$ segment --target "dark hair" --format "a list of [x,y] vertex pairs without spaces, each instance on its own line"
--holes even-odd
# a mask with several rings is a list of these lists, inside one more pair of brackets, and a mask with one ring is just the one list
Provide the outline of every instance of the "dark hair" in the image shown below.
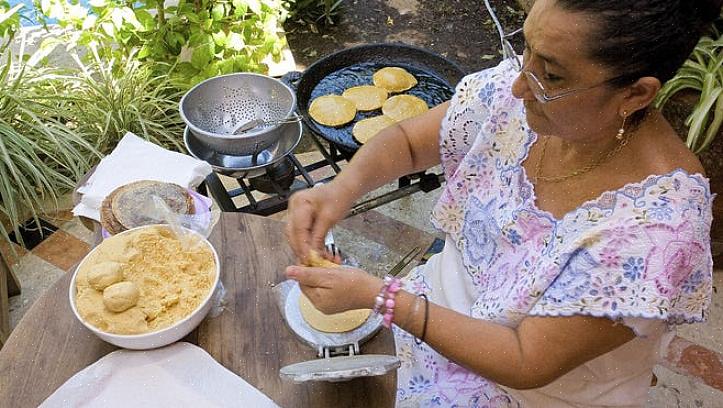
[[[595,28],[589,41],[591,58],[602,63],[615,73],[615,78],[609,82],[613,86],[626,86],[645,76],[656,77],[663,83],[672,78],[683,63],[689,56],[702,35],[720,15],[722,0],[557,0],[557,5],[568,11],[585,13],[592,17]],[[637,121],[641,119],[645,112],[640,112],[639,118],[631,118]]]

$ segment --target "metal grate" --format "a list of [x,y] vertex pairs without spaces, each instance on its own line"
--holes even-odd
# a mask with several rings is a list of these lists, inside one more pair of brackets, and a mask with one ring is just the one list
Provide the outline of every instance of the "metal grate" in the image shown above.
[[[289,196],[297,191],[312,187],[316,184],[330,181],[334,176],[316,179],[311,176],[311,172],[326,167],[333,169],[335,175],[341,171],[338,163],[346,160],[343,154],[332,144],[327,148],[312,132],[308,132],[317,149],[322,154],[323,159],[305,166],[300,163],[293,153],[287,156],[293,169],[293,181],[289,184],[289,180],[280,180],[272,174],[272,168],[267,169],[265,192],[272,196],[258,201],[254,196],[252,192],[259,191],[251,180],[241,178],[237,179],[239,187],[229,190],[222,184],[217,174],[213,173],[209,175],[199,189],[202,194],[211,194],[223,212],[242,212],[268,216],[287,209]],[[363,202],[357,203],[350,212],[348,216],[353,216],[391,202],[419,191],[428,192],[440,187],[444,180],[443,175],[423,172],[400,178],[397,189],[377,196]],[[237,208],[232,199],[244,195],[249,204]]]

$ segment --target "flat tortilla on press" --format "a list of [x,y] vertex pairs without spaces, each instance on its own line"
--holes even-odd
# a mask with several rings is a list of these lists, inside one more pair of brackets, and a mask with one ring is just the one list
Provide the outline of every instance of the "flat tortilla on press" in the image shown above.
[[415,77],[403,68],[395,67],[386,67],[379,70],[373,74],[373,81],[374,85],[385,89],[393,93],[397,93],[405,91],[417,85],[418,81]]
[[381,107],[388,97],[388,92],[386,89],[375,86],[367,85],[363,85],[350,88],[344,91],[342,96],[354,102],[358,111],[372,111],[381,108]]
[[[353,330],[361,326],[367,319],[371,313],[371,309],[357,309],[329,315],[320,312],[302,292],[299,299],[299,305],[302,316],[307,323],[313,328],[322,332],[333,333],[340,333]],[[312,251],[309,258],[308,266],[315,267],[338,267],[339,265],[325,259],[316,252]]]
[[309,115],[317,122],[326,126],[337,127],[348,123],[354,120],[357,111],[355,103],[348,99],[338,95],[324,95],[313,100],[309,108]]
[[428,111],[429,109],[425,101],[413,95],[398,95],[388,99],[382,107],[382,113],[398,122],[410,118],[417,116]]
[[356,123],[352,129],[352,133],[354,137],[359,143],[364,144],[366,143],[383,130],[395,124],[395,120],[385,115],[381,115],[362,120]]

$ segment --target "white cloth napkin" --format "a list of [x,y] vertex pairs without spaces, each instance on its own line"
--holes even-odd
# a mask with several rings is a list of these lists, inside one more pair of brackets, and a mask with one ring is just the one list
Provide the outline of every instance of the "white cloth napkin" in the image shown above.
[[82,216],[100,221],[100,207],[104,198],[117,188],[126,184],[140,180],[153,180],[174,183],[187,188],[196,188],[213,170],[208,163],[180,153],[170,151],[152,143],[148,142],[129,132],[123,138],[112,152],[102,160],[86,184],[80,187],[77,191],[83,196],[80,202],[73,210],[74,215]]
[[160,349],[145,351],[120,350],[109,354],[75,375],[43,402],[40,407],[44,408],[65,407],[101,407],[105,408],[152,407],[232,407],[279,408],[273,401],[248,383],[219,364],[201,348],[188,343],[180,342]]

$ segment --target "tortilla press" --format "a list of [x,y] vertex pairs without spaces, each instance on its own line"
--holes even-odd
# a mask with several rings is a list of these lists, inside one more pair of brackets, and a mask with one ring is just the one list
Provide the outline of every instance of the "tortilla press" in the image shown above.
[[289,328],[305,343],[317,350],[318,359],[288,365],[280,369],[280,378],[298,383],[310,381],[321,381],[334,382],[347,381],[355,378],[382,375],[400,367],[400,361],[396,356],[372,354],[368,355],[362,355],[360,349],[361,344],[373,337],[381,327],[382,321],[382,316],[374,313],[359,327],[351,331],[340,333],[328,333],[319,331],[313,328],[306,322],[301,313],[299,302],[301,291],[297,282],[290,280],[278,284],[274,289],[280,310]]

